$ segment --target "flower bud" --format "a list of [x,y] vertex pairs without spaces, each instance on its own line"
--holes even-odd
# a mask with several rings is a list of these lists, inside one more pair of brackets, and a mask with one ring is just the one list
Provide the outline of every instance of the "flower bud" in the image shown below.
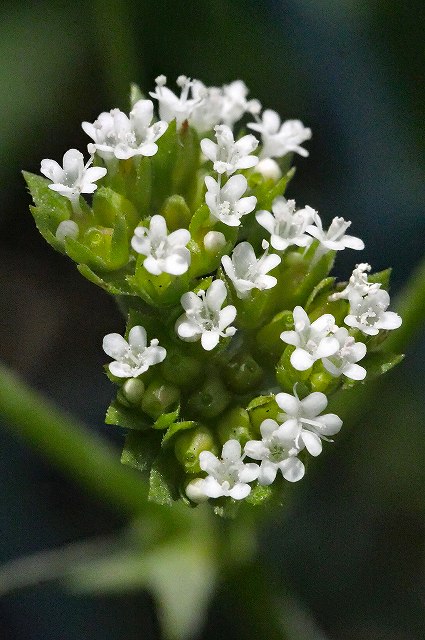
[[139,220],[139,215],[133,204],[124,196],[109,188],[101,187],[95,193],[93,197],[93,210],[96,219],[99,223],[108,227],[113,227],[117,213],[124,215],[127,222],[132,229],[136,226]]
[[311,390],[314,392],[320,392],[328,394],[334,392],[341,383],[341,379],[331,376],[328,372],[324,371],[320,371],[312,374],[309,381],[311,385]]
[[185,387],[190,386],[196,381],[200,382],[200,378],[202,378],[202,365],[196,358],[187,355],[177,348],[167,349],[167,357],[161,364],[161,372],[165,380],[174,384],[179,387]]
[[206,496],[202,489],[203,479],[201,478],[196,478],[189,481],[185,488],[185,492],[188,498],[193,502],[197,504],[204,502],[208,500],[208,496]]
[[198,473],[202,471],[199,465],[199,454],[203,451],[208,450],[216,453],[216,449],[213,437],[211,431],[206,427],[202,425],[194,429],[187,431],[176,437],[174,448],[175,454],[178,460],[183,466],[187,473]]
[[245,352],[236,354],[225,366],[224,372],[225,380],[233,390],[241,393],[254,388],[259,384],[263,376],[263,370],[252,357],[250,354]]
[[175,231],[175,230],[188,227],[191,220],[191,213],[189,208],[186,203],[185,199],[179,195],[171,195],[165,202],[161,212],[166,221],[169,232]]
[[57,240],[62,243],[68,237],[75,239],[79,236],[79,228],[76,222],[72,220],[64,220],[58,224],[55,236]]
[[175,386],[167,383],[160,379],[155,379],[150,383],[145,392],[142,399],[141,407],[143,411],[156,420],[162,413],[170,412],[178,402],[180,397],[180,390]]
[[216,231],[210,231],[204,236],[203,243],[206,251],[209,253],[215,254],[226,245],[226,239],[223,233]]
[[255,173],[261,174],[263,178],[271,180],[277,182],[282,176],[282,172],[279,166],[276,161],[271,158],[264,158],[258,162],[254,169]]
[[218,433],[221,444],[223,444],[229,440],[234,439],[238,440],[242,446],[248,441],[256,438],[252,428],[248,412],[241,407],[236,407],[229,410],[223,415],[218,424]]
[[251,424],[254,430],[259,433],[260,426],[265,419],[271,419],[276,420],[278,415],[281,411],[277,404],[272,397],[269,401],[250,410],[249,415]]
[[187,405],[188,411],[194,415],[209,419],[217,416],[224,411],[230,401],[230,395],[219,378],[214,377],[206,380],[202,388],[189,397]]
[[143,381],[138,378],[132,378],[127,380],[122,387],[121,390],[124,397],[130,405],[140,405],[144,394],[145,388]]

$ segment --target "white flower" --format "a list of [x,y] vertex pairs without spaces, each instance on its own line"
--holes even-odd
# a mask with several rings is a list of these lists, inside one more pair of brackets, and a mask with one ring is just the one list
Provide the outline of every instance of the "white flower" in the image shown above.
[[124,378],[136,377],[147,371],[150,366],[160,363],[166,358],[166,349],[160,346],[157,339],[152,339],[148,347],[147,342],[146,330],[141,326],[134,326],[129,332],[128,339],[128,343],[120,334],[114,333],[106,335],[103,340],[103,348],[104,352],[115,360],[109,364],[109,369],[112,374],[117,377]]
[[367,373],[365,368],[355,363],[365,357],[367,350],[366,344],[360,342],[356,342],[354,338],[350,336],[347,329],[343,328],[338,328],[333,334],[338,341],[340,346],[338,351],[334,354],[326,358],[322,358],[322,362],[325,369],[332,375],[336,377],[343,375],[354,380],[363,380]]
[[262,158],[255,167],[255,173],[262,174],[263,178],[272,180],[276,182],[282,177],[282,172],[277,162],[271,158]]
[[183,340],[191,342],[201,340],[202,347],[209,352],[217,346],[220,337],[228,337],[233,336],[236,330],[234,327],[229,326],[234,320],[236,316],[236,308],[232,305],[221,308],[226,298],[226,288],[223,280],[214,280],[206,292],[200,290],[197,295],[193,292],[185,293],[181,298],[181,303],[185,313],[178,318],[175,326],[178,336]]
[[287,200],[283,197],[278,197],[273,201],[272,208],[273,214],[264,210],[259,211],[255,214],[257,222],[267,230],[271,234],[270,241],[273,248],[279,251],[283,251],[293,244],[299,247],[307,247],[312,243],[312,239],[305,233],[307,228],[312,222],[314,218],[315,210],[308,206],[303,209],[296,211],[295,200]]
[[280,334],[280,338],[285,342],[296,347],[290,358],[290,362],[295,369],[301,371],[307,370],[313,365],[316,360],[329,357],[335,354],[339,350],[340,345],[337,339],[334,335],[329,335],[335,324],[335,318],[330,314],[325,314],[320,317],[311,324],[307,314],[302,307],[296,306],[293,312],[295,331],[285,331]]
[[380,329],[385,330],[391,330],[399,328],[402,324],[402,320],[398,314],[390,311],[386,311],[390,303],[390,297],[387,291],[380,289],[371,291],[363,298],[360,293],[353,291],[350,295],[350,314],[346,316],[344,320],[345,324],[353,328],[357,328],[365,334],[373,336],[378,334]]
[[131,245],[136,252],[147,257],[142,264],[148,272],[154,275],[159,275],[165,273],[178,276],[183,274],[188,270],[191,260],[191,256],[190,252],[186,247],[191,237],[188,229],[179,229],[169,234],[167,230],[166,222],[163,216],[159,215],[154,215],[151,219],[149,228],[141,226],[135,228],[133,237],[131,241]]
[[176,84],[181,88],[181,95],[177,97],[175,93],[165,86],[166,81],[166,77],[162,75],[156,78],[156,91],[149,94],[158,100],[159,106],[159,114],[162,121],[170,122],[175,119],[177,127],[180,127],[184,121],[189,119],[195,106],[199,104],[204,96],[190,97],[191,89],[193,90],[193,83],[190,78],[182,75],[177,78]]
[[223,101],[223,90],[217,87],[206,87],[200,80],[193,80],[192,87],[192,96],[197,101],[192,110],[189,120],[191,126],[200,134],[211,131],[215,126],[221,122],[221,116]]
[[[221,261],[225,272],[234,285],[238,298],[242,299],[248,297],[251,290],[256,289],[263,290],[272,288],[276,285],[277,279],[273,276],[265,275],[270,271],[276,267],[281,262],[281,258],[275,254],[267,255],[267,250],[263,256],[257,259],[253,248],[251,244],[247,242],[242,242],[235,247],[231,258],[226,255],[222,257]],[[265,243],[263,248],[267,249],[269,243]]]
[[339,299],[349,299],[352,293],[355,292],[363,296],[373,291],[377,290],[381,287],[380,283],[369,283],[367,273],[371,271],[371,266],[366,263],[361,263],[356,266],[351,275],[348,284],[342,291],[332,294],[329,298],[330,301],[335,301]]
[[245,456],[241,455],[241,444],[236,440],[229,440],[224,445],[222,451],[222,460],[218,459],[211,451],[202,451],[199,456],[200,468],[208,474],[202,484],[198,482],[198,487],[204,494],[210,498],[217,498],[223,496],[228,496],[236,500],[240,500],[246,498],[252,489],[248,483],[257,479],[259,472],[259,466],[254,463],[244,464],[243,460]]
[[108,171],[104,168],[98,167],[90,167],[92,161],[92,157],[85,165],[83,154],[75,149],[70,149],[63,155],[63,169],[56,161],[49,159],[44,159],[41,163],[41,173],[53,182],[48,185],[50,189],[69,199],[74,207],[78,206],[79,195],[83,193],[92,194],[97,188],[96,181],[104,177]]
[[249,154],[257,148],[258,142],[253,135],[248,135],[244,136],[235,142],[233,134],[230,128],[226,125],[217,125],[215,128],[217,144],[208,138],[201,140],[201,147],[202,151],[207,158],[214,163],[214,170],[220,174],[226,173],[229,176],[238,170],[250,168],[254,166],[258,163],[258,157]]
[[279,115],[274,110],[265,110],[262,115],[262,121],[258,122],[248,123],[248,127],[260,133],[262,138],[262,145],[261,158],[280,158],[290,152],[294,152],[304,157],[309,155],[308,151],[299,145],[310,139],[312,134],[311,129],[304,127],[303,123],[299,120],[287,120],[282,125]]
[[260,472],[258,479],[260,485],[269,485],[273,483],[279,469],[285,479],[291,482],[295,482],[299,480],[304,476],[305,470],[304,464],[297,457],[299,450],[296,446],[292,437],[288,438],[285,429],[280,426],[277,422],[271,419],[265,419],[260,426],[262,440],[258,441],[253,440],[246,443],[244,450],[247,456],[256,460],[261,460]]
[[279,393],[274,397],[279,407],[284,411],[284,415],[279,415],[278,418],[284,421],[280,428],[288,439],[293,438],[296,446],[300,449],[305,446],[311,455],[316,456],[320,454],[322,450],[322,446],[321,439],[327,439],[340,431],[342,424],[342,420],[335,414],[327,414],[320,416],[319,414],[327,407],[328,401],[324,393],[317,392],[313,392],[301,401],[295,396],[285,393]]
[[229,226],[239,226],[241,221],[242,216],[246,215],[254,210],[257,200],[255,196],[241,197],[247,191],[247,179],[242,175],[238,174],[230,177],[222,189],[220,183],[210,176],[205,176],[205,183],[207,187],[207,192],[205,196],[205,200],[213,217],[218,220]]
[[93,139],[94,143],[88,145],[90,152],[95,152],[107,162],[114,157],[121,159],[128,159],[137,155],[146,156],[152,156],[156,154],[158,149],[156,142],[165,132],[168,126],[166,122],[160,121],[150,125],[153,118],[153,101],[143,99],[136,102],[129,117],[118,109],[114,109],[109,112],[102,112],[94,123],[82,122],[82,129]]
[[248,89],[242,80],[236,80],[228,85],[224,85],[222,89],[223,93],[222,101],[221,116],[220,121],[231,127],[247,113],[255,115],[259,113],[261,109],[261,105],[258,100],[247,100]]
[[335,217],[326,233],[323,229],[322,222],[320,217],[315,211],[314,223],[307,227],[306,232],[315,238],[320,242],[320,249],[324,249],[338,251],[347,248],[358,250],[364,249],[364,244],[362,240],[356,237],[350,235],[346,235],[345,232],[351,224],[351,221],[347,221],[340,217]]

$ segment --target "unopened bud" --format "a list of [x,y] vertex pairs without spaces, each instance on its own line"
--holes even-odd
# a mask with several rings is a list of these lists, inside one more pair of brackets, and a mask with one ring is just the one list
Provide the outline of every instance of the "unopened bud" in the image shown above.
[[206,251],[210,253],[216,253],[226,245],[226,239],[223,233],[216,231],[209,231],[204,237],[203,241],[204,245]]
[[123,395],[128,402],[132,405],[138,405],[141,403],[145,389],[143,381],[137,378],[132,378],[127,380],[126,381],[122,388]]
[[58,226],[55,234],[56,238],[59,242],[64,242],[65,238],[71,238],[76,239],[79,234],[79,228],[76,222],[69,220],[65,220],[60,222]]
[[229,440],[234,439],[240,442],[242,446],[250,440],[255,439],[255,434],[252,429],[248,412],[243,407],[235,407],[226,412],[219,421],[218,428],[218,433],[221,444],[223,444]]
[[145,392],[142,399],[141,407],[143,411],[156,420],[162,413],[167,413],[171,411],[179,401],[180,393],[178,388],[162,380],[155,380],[150,383]]
[[203,491],[203,486],[204,480],[201,478],[195,478],[188,483],[185,489],[185,492],[188,498],[193,502],[198,504],[204,502],[208,500],[208,498]]
[[216,452],[216,448],[211,431],[206,426],[201,426],[187,431],[176,437],[174,446],[175,454],[178,460],[183,466],[187,473],[198,473],[202,471],[199,464],[199,454],[203,451],[211,451]]
[[279,166],[276,161],[271,158],[264,158],[258,162],[254,169],[255,172],[261,174],[265,179],[269,179],[277,182],[282,176],[282,172]]
[[249,353],[239,353],[225,366],[224,373],[226,381],[232,389],[238,392],[244,392],[254,388],[259,384],[263,376],[263,370],[252,357]]

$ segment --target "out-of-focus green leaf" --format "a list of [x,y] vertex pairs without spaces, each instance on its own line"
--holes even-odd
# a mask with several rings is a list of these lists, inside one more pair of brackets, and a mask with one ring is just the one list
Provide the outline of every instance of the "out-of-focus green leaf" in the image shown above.
[[149,500],[158,504],[171,506],[175,500],[179,499],[178,487],[181,480],[181,475],[180,471],[177,467],[174,452],[163,451],[154,462],[151,470],[149,484]]

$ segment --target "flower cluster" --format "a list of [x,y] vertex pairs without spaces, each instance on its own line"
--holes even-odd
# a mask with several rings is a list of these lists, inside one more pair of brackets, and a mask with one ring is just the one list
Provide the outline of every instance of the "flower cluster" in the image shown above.
[[[304,476],[308,457],[320,455],[323,441],[328,441],[341,430],[342,420],[334,413],[324,413],[331,395],[380,374],[398,362],[399,357],[384,351],[386,333],[401,326],[401,318],[389,309],[388,271],[372,274],[370,264],[357,264],[347,284],[329,276],[338,250],[365,248],[361,239],[346,233],[352,223],[336,216],[326,228],[317,210],[284,197],[293,172],[286,170],[294,155],[309,156],[304,146],[312,132],[299,119],[281,122],[280,115],[248,97],[248,89],[241,80],[219,87],[207,87],[199,80],[179,76],[176,93],[167,86],[166,76],[159,76],[148,100],[133,86],[129,114],[117,109],[101,113],[94,122],[83,122],[89,160],[74,148],[64,154],[62,167],[55,160],[42,160],[40,176],[24,174],[36,206],[31,209],[41,233],[52,246],[75,261],[81,274],[119,299],[128,319],[125,334],[111,333],[104,337],[103,350],[112,360],[104,369],[118,389],[105,420],[128,430],[122,461],[150,474],[150,499],[165,505],[179,499],[191,505],[210,500],[219,514],[243,500],[256,506]],[[242,120],[252,133],[240,133],[235,125]]]

